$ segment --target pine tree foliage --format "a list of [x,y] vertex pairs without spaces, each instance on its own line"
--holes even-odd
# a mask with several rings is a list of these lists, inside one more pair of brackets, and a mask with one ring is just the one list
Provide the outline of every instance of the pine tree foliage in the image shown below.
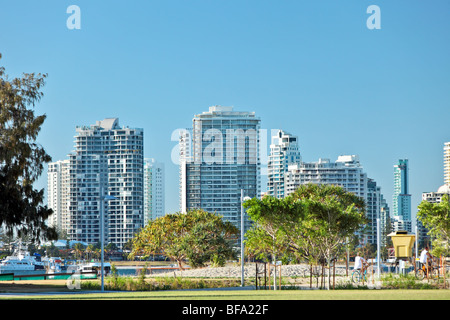
[[35,241],[46,239],[55,239],[56,231],[45,224],[46,219],[52,214],[52,210],[43,205],[44,197],[44,190],[36,190],[33,185],[42,173],[44,164],[50,162],[51,158],[46,152],[43,147],[36,142],[37,136],[46,117],[45,115],[35,115],[34,108],[43,96],[42,89],[45,83],[46,74],[24,73],[22,77],[9,79],[4,67],[0,65],[0,196],[0,226],[4,227],[11,235],[15,230],[19,236],[26,235]]

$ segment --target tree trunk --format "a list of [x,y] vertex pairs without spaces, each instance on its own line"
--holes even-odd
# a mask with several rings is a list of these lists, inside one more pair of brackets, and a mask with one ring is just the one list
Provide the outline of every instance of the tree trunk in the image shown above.
[[182,271],[183,270],[182,265],[182,259],[176,259],[176,261],[178,264],[179,270]]

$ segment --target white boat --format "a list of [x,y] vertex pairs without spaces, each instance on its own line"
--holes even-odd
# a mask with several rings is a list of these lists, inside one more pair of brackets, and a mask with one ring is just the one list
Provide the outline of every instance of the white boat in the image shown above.
[[[82,273],[93,272],[97,272],[99,275],[101,271],[101,262],[91,262],[89,263],[83,264],[78,266],[78,270],[77,271]],[[106,275],[110,273],[111,271],[111,264],[107,262],[104,262],[103,266],[104,270],[104,275]]]
[[5,259],[0,262],[0,273],[12,273],[26,271],[31,271],[40,270],[44,271],[44,265],[40,260],[40,256],[32,256],[27,252],[23,252],[19,251],[18,253],[11,256],[6,257]]

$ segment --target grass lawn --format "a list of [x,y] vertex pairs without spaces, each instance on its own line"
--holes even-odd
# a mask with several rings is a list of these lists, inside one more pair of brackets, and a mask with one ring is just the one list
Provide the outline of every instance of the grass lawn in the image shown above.
[[329,291],[323,290],[293,290],[271,291],[237,290],[198,290],[138,292],[123,292],[89,293],[42,295],[0,296],[0,299],[62,300],[159,300],[262,300],[260,301],[269,300],[450,300],[450,290],[384,290],[334,290]]

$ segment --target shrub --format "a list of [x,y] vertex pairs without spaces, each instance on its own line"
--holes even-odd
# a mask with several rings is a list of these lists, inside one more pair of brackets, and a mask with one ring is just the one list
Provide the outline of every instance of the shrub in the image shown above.
[[[218,288],[234,286],[238,286],[239,282],[235,280],[189,279],[190,278],[172,277],[145,278],[145,274],[138,277],[123,277],[112,275],[105,278],[105,289],[112,291],[148,291],[167,290],[190,289]],[[82,284],[82,289],[87,290],[98,290],[100,287],[99,282],[85,281]]]

